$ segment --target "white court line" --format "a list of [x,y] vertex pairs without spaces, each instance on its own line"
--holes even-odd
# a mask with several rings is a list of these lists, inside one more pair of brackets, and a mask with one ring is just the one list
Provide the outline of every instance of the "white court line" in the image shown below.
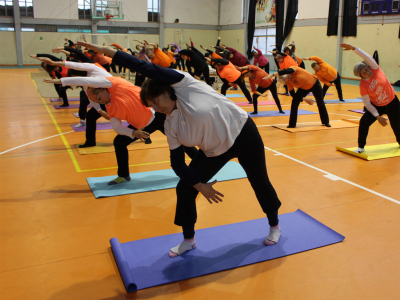
[[394,199],[379,193],[347,180],[335,175],[318,168],[301,161],[289,156],[265,146],[264,147],[264,148],[277,154],[279,154],[287,158],[304,165],[320,172],[325,173],[325,177],[334,181],[341,180],[349,184],[364,190],[381,197],[385,199],[389,200],[395,203],[400,204],[400,201]]
[[[256,125],[256,127],[265,127],[276,126],[287,125],[287,123],[283,124],[279,124],[265,125]],[[322,125],[320,121],[318,122],[309,122],[295,123],[298,124],[313,124],[318,123]],[[332,120],[329,122],[341,121],[343,120]]]
[[25,144],[11,149],[5,151],[0,153],[1,156],[3,154],[11,151],[28,145],[41,141],[52,138],[53,137],[59,136],[65,134],[69,133],[74,132],[73,130],[71,131],[55,135],[41,139]]

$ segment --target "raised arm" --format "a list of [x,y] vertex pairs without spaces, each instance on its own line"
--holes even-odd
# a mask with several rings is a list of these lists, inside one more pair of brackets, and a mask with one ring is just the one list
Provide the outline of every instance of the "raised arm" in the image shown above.
[[144,41],[144,42],[146,46],[151,46],[155,48],[153,49],[158,49],[158,47],[159,49],[158,44],[154,43],[150,43],[145,40]]
[[210,60],[212,61],[210,62],[217,63],[224,65],[228,65],[229,63],[229,61],[225,59],[221,58],[215,58]]
[[378,69],[379,67],[375,60],[367,53],[360,49],[349,44],[341,43],[340,45],[343,49],[345,51],[353,50],[354,52],[362,58],[363,58],[365,62],[366,62],[371,69]]
[[[52,55],[48,54],[37,54],[36,53],[36,58],[44,57],[47,58],[51,59],[53,61],[60,61],[62,62],[63,60]],[[35,58],[35,57],[31,56],[31,57]]]

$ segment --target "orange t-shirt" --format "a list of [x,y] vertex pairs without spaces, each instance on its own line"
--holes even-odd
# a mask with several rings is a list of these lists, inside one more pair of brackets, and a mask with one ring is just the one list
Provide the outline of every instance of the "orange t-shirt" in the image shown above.
[[127,120],[129,124],[138,129],[140,129],[147,126],[152,116],[152,111],[141,103],[140,94],[141,89],[130,82],[118,77],[106,77],[111,82],[113,86],[107,90],[111,93],[111,103],[106,107],[110,118],[116,117],[121,120]]
[[168,56],[171,60],[172,63],[176,63],[176,60],[173,55],[174,52],[170,51],[168,51]]
[[377,106],[384,106],[388,104],[395,98],[395,94],[394,89],[389,82],[387,78],[379,66],[378,69],[371,69],[373,76],[369,80],[365,80],[361,79],[360,84],[360,90],[361,96],[369,95],[370,101]]
[[249,78],[251,89],[253,93],[256,92],[256,88],[255,84],[258,84],[260,87],[265,88],[269,87],[272,84],[273,80],[271,79],[262,79],[265,77],[269,75],[269,74],[265,72],[265,71],[258,67],[253,65],[248,65],[247,67],[252,71],[255,76],[255,79],[251,79]]
[[328,86],[332,85],[331,84],[330,82],[334,80],[337,76],[337,70],[333,67],[325,62],[323,60],[316,56],[312,56],[311,55],[310,60],[316,61],[320,68],[319,72],[318,70],[315,74],[321,82]]
[[162,67],[167,68],[170,66],[171,62],[170,58],[161,50],[157,48],[155,48],[154,47],[153,52],[155,56],[152,60],[151,58],[151,62]]
[[298,66],[300,66],[300,64],[304,61],[302,59],[296,56],[296,58]]
[[96,53],[93,57],[92,59],[96,62],[100,64],[101,65],[107,65],[105,64],[109,63],[105,56],[99,53]]
[[[216,72],[217,71],[220,77],[225,79],[229,82],[231,83],[236,81],[241,75],[241,73],[238,69],[237,71],[236,67],[229,61],[228,60],[229,64],[227,65],[223,65],[223,68],[220,70],[217,69]],[[213,51],[212,56],[213,59],[218,58],[222,58],[222,57],[214,52]]]
[[296,66],[289,67],[295,71],[289,75],[292,75],[292,79],[286,83],[289,91],[290,91],[294,89],[294,87],[303,89],[304,90],[308,90],[312,88],[316,82],[317,78],[315,75],[304,69],[300,67]]
[[287,69],[293,66],[298,66],[297,62],[291,57],[288,55],[284,56],[283,57],[284,61],[283,62],[279,62],[279,66],[281,70]]
[[112,58],[107,56],[104,56],[104,57],[111,66],[112,63]]

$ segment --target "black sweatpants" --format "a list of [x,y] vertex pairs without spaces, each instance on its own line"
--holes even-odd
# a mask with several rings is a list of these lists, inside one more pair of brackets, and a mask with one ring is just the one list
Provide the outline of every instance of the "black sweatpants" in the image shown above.
[[195,70],[194,75],[195,75],[199,77],[200,77],[202,73],[203,75],[205,80],[208,85],[212,86],[212,85],[210,78],[208,65],[206,68],[199,70]]
[[[372,103],[377,110],[380,116],[386,113],[390,121],[390,125],[396,137],[396,141],[400,144],[400,104],[399,100],[397,96],[389,103],[385,106],[376,106]],[[368,136],[369,128],[377,119],[370,113],[366,107],[364,107],[364,114],[361,118],[359,127],[359,131],[358,144],[360,148],[364,148],[366,144],[367,136]]]
[[[194,157],[189,165],[200,177],[202,183],[207,183],[226,163],[234,158],[238,158],[239,162],[245,171],[261,207],[268,217],[270,226],[276,226],[278,223],[278,209],[282,205],[268,177],[265,158],[265,151],[263,141],[255,124],[251,118],[248,118],[240,133],[231,147],[227,152],[215,157],[207,157],[202,150],[199,150],[197,155]],[[183,180],[180,180],[176,188],[177,198],[176,214],[174,223],[183,228],[185,238],[191,238],[194,234],[194,225],[197,221],[196,198],[199,192],[192,186],[187,185]]]
[[[90,145],[96,145],[96,122],[101,116],[93,106],[87,113],[86,116],[86,140],[85,144]],[[106,106],[101,104],[100,106],[103,111],[106,111]]]
[[60,98],[62,98],[63,101],[63,105],[69,105],[69,104],[66,91],[69,87],[70,86],[66,86],[64,87],[60,84],[54,84],[56,91]]
[[266,73],[270,74],[269,73],[269,61],[267,64],[263,66],[259,66],[259,68],[264,69]]
[[[270,90],[274,99],[279,110],[280,111],[282,111],[282,109],[279,98],[278,97],[276,83],[276,81],[273,81],[271,85],[269,87],[265,88],[259,86],[257,87],[257,91],[262,94],[263,94],[268,90]],[[260,97],[259,95],[254,93],[253,96],[253,102],[254,112],[257,113],[258,111],[258,98]]]
[[[234,82],[232,83],[237,84],[239,84],[238,85],[242,91],[249,102],[250,103],[252,103],[252,99],[250,93],[247,88],[244,79],[243,81],[241,76]],[[221,88],[221,94],[225,95],[226,97],[226,93],[227,89],[231,87],[227,81],[225,80]]]
[[112,72],[117,73],[116,66],[114,63],[111,63],[110,67],[112,71]]
[[306,97],[309,92],[312,92],[316,100],[322,124],[326,125],[329,124],[329,118],[325,104],[323,100],[322,88],[318,79],[317,78],[316,82],[312,88],[308,90],[306,90],[299,88],[295,94],[292,100],[289,124],[290,127],[296,127],[297,119],[297,114],[299,105],[303,98]]
[[80,92],[80,97],[79,110],[78,114],[80,119],[85,121],[87,112],[87,107],[90,103],[88,98],[84,90],[82,89]]
[[[118,167],[118,177],[129,177],[129,156],[127,146],[133,142],[137,140],[137,138],[131,138],[125,135],[117,135],[114,140],[114,144],[117,161]],[[154,120],[147,126],[142,130],[150,134],[158,130],[164,134],[164,123],[167,115],[160,113],[156,112]],[[185,151],[190,158],[194,158],[198,151],[196,147],[185,147]],[[137,130],[131,124],[127,127]]]
[[[341,85],[341,78],[339,73],[337,73],[337,78],[333,81],[330,82],[333,83],[334,83],[338,94],[339,100],[343,101],[343,97]],[[326,93],[329,88],[330,87],[324,84],[323,89],[323,98],[325,97]]]
[[182,69],[181,64],[181,60],[183,59],[179,58],[175,58],[176,60],[176,65],[179,70],[181,70]]

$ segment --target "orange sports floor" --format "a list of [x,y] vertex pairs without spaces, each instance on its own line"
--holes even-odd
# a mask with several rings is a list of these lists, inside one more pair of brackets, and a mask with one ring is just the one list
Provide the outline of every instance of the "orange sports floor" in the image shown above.
[[[277,129],[270,125],[288,123],[288,116],[255,118],[266,147],[267,166],[270,178],[282,202],[280,215],[300,209],[346,237],[343,242],[294,255],[222,272],[126,294],[110,248],[109,239],[116,236],[123,242],[180,232],[180,228],[173,224],[176,198],[174,189],[108,198],[95,199],[86,181],[87,177],[115,175],[116,161],[114,153],[79,155],[73,144],[84,142],[84,132],[72,133],[70,125],[79,121],[70,113],[78,110],[54,110],[48,98],[41,99],[29,74],[39,69],[0,69],[1,116],[0,120],[1,286],[0,300],[41,299],[108,299],[230,299],[347,299],[399,299],[400,287],[400,157],[371,161],[367,161],[336,151],[334,146],[349,147],[357,146],[357,127],[307,132],[292,133]],[[225,194],[224,203],[210,205],[201,195],[197,201],[199,215],[197,229],[244,221],[264,217],[247,179],[217,183],[216,189]],[[170,168],[168,148],[130,151],[130,172],[140,172]],[[361,114],[347,111],[362,108],[362,103],[326,104],[331,119],[360,118]],[[395,143],[394,134],[389,126],[383,128],[377,122],[371,127],[367,145]],[[96,133],[98,142],[111,142],[116,134],[111,130]],[[343,85],[345,99],[359,96],[357,86]],[[319,122],[319,115],[299,115],[298,123]],[[279,96],[286,110],[290,109],[290,97]],[[330,88],[326,99],[337,99],[336,88]],[[317,105],[301,104],[300,108],[317,112]],[[261,106],[258,110],[276,110],[276,105]],[[333,181],[323,175],[333,174],[344,180]]]

